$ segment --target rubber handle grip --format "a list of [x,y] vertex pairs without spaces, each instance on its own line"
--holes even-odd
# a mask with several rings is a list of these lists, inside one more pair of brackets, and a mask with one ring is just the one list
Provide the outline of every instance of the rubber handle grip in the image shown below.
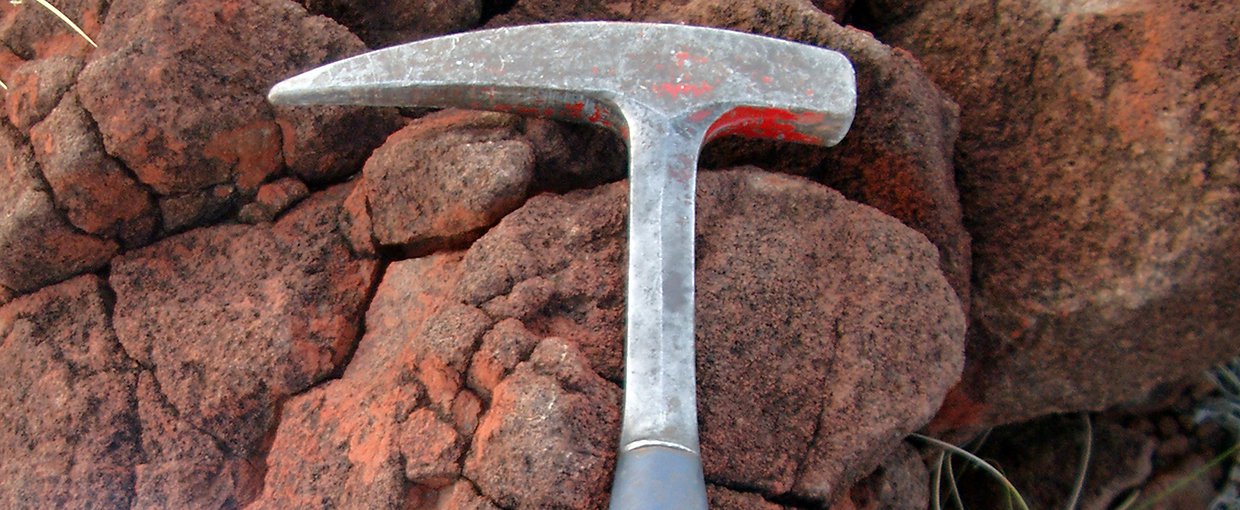
[[610,510],[706,510],[708,506],[702,466],[699,455],[685,450],[656,445],[650,445],[623,452],[619,454],[611,496]]

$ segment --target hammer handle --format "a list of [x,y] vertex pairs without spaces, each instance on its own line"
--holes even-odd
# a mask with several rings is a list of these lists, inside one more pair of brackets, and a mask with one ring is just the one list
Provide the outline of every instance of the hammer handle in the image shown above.
[[610,510],[706,510],[708,506],[701,462],[698,454],[684,450],[660,445],[649,445],[621,452],[617,461],[616,473],[611,495]]

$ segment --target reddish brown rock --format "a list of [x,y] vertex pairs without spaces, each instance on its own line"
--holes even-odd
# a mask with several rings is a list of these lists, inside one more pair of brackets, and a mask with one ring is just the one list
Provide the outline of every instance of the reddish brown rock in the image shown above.
[[519,118],[503,113],[450,110],[425,117],[392,135],[366,163],[364,184],[376,239],[384,245],[397,245],[414,252],[422,252],[470,240],[524,202],[534,169],[534,153],[529,143],[518,135]]
[[587,124],[570,124],[535,118],[523,118],[522,133],[534,150],[536,165],[534,179],[530,187],[535,190],[562,193],[577,189],[593,187],[604,183],[617,181],[627,177],[627,153],[623,140],[607,129]]
[[23,132],[27,132],[32,125],[46,117],[59,103],[61,99],[73,84],[77,74],[83,66],[82,60],[78,58],[63,56],[29,61],[4,76],[4,81],[8,86],[7,97],[5,103],[9,120],[13,125]]
[[127,247],[145,244],[158,226],[158,218],[152,198],[127,172],[124,168],[107,154],[88,114],[81,106],[75,95],[70,94],[45,119],[30,130],[30,138],[44,177],[51,187],[57,207],[63,211],[74,226],[88,233],[118,240]]
[[[77,33],[48,9],[34,1],[27,1],[14,6],[6,6],[0,13],[0,40],[4,40],[6,46],[26,60],[40,59],[59,56],[85,57],[94,49],[87,40]],[[109,0],[55,0],[52,4],[96,42],[100,42],[101,26],[109,9]]]
[[513,26],[540,23],[588,20],[623,20],[630,14],[631,1],[601,0],[585,0],[573,2],[562,2],[555,0],[516,0],[511,8],[487,21],[487,27]]
[[115,322],[119,338],[133,357],[153,371],[157,385],[181,419],[217,439],[222,449],[233,459],[256,455],[276,418],[275,406],[290,395],[300,392],[334,373],[353,348],[359,334],[361,314],[375,275],[376,263],[354,258],[336,227],[339,205],[349,189],[339,186],[309,199],[272,226],[224,226],[194,230],[120,257],[112,264],[111,281],[117,292]]
[[0,285],[20,293],[30,292],[43,286],[61,281],[78,274],[95,270],[105,266],[119,248],[115,242],[82,233],[69,225],[58,212],[37,168],[30,148],[11,127],[0,126],[0,206]]
[[938,426],[953,427],[1003,423],[1055,412],[1101,408],[1140,398],[1158,385],[1197,373],[1240,350],[1240,315],[1234,313],[1240,293],[1240,229],[1235,226],[1240,213],[1240,81],[1227,78],[1240,54],[1235,39],[1240,20],[1226,2],[1155,1],[1046,3],[969,1],[900,2],[907,17],[881,30],[882,38],[915,53],[935,80],[962,104],[961,136],[956,156],[963,203],[974,239],[974,307],[969,368]]
[[967,310],[969,305],[970,239],[963,225],[951,156],[957,132],[957,108],[906,52],[884,45],[864,31],[839,25],[807,0],[752,1],[695,0],[683,5],[667,4],[649,19],[718,27],[776,37],[837,50],[848,56],[856,71],[858,91],[857,115],[847,136],[838,146],[827,148],[725,138],[705,149],[702,166],[713,167],[752,164],[768,169],[806,175],[834,187],[850,199],[878,208],[925,235],[939,249],[940,265]]
[[740,492],[716,486],[710,485],[707,490],[709,508],[716,510],[782,510],[786,507],[767,501],[760,494]]
[[350,0],[302,0],[308,11],[330,17],[348,28],[372,48],[381,48],[432,36],[458,32],[474,27],[481,21],[483,0],[471,0],[447,2],[416,0],[384,1],[378,0],[359,1]]
[[[236,3],[207,1],[120,1],[110,4],[109,20],[100,36],[102,47],[81,73],[78,88],[82,103],[97,120],[106,148],[160,195],[182,197],[220,186],[235,186],[242,199],[252,197],[262,183],[286,166],[296,175],[313,182],[332,180],[357,171],[363,158],[394,126],[391,111],[377,109],[299,108],[276,111],[265,99],[266,90],[279,79],[313,66],[363,51],[362,42],[326,18],[311,16],[293,3],[276,0]],[[200,210],[212,203],[199,201],[199,208],[181,212],[189,224],[211,218]],[[182,201],[182,209],[194,203]]]
[[836,20],[842,22],[845,15],[854,4],[856,0],[813,0],[813,5]]
[[291,178],[285,178],[263,185],[258,191],[254,202],[243,206],[238,214],[238,219],[247,223],[260,223],[273,221],[276,216],[307,196],[309,192],[308,187],[299,180]]
[[0,388],[0,506],[7,508],[128,508],[133,499],[135,478],[134,467],[140,460],[138,418],[135,399],[138,367],[125,355],[109,325],[106,293],[99,278],[85,275],[17,299],[0,308],[0,369],[6,383]]
[[852,487],[831,506],[831,510],[925,510],[930,497],[930,490],[927,483],[930,479],[924,462],[918,452],[907,444],[902,444],[875,470]]

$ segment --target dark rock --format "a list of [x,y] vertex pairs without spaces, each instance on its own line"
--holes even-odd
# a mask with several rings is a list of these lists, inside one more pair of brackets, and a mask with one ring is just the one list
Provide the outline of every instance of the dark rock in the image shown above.
[[381,48],[432,36],[458,32],[477,26],[481,20],[483,0],[469,0],[448,2],[419,0],[384,1],[378,0],[357,1],[353,0],[303,0],[302,2],[311,12],[328,16],[347,27],[372,48]]
[[627,178],[627,152],[623,141],[614,133],[604,128],[586,124],[570,124],[535,118],[523,118],[522,133],[534,150],[536,165],[531,189],[562,193],[577,189],[582,189]]
[[540,23],[591,20],[622,20],[627,18],[631,11],[630,1],[622,0],[585,0],[573,2],[562,2],[555,0],[516,0],[515,4],[505,12],[489,20],[486,25],[489,28]]
[[836,20],[842,22],[845,15],[852,7],[856,0],[813,0],[813,5],[823,12],[831,16]]
[[158,225],[159,220],[152,197],[131,177],[124,168],[107,154],[88,114],[81,106],[75,95],[69,94],[45,119],[30,130],[30,139],[44,176],[51,188],[57,207],[63,211],[74,226],[88,233],[114,239],[129,247],[147,243]]
[[291,178],[285,178],[266,184],[259,188],[255,201],[242,207],[238,214],[238,219],[244,222],[251,223],[269,222],[292,205],[305,198],[309,193],[308,187],[299,180]]
[[[0,11],[0,38],[9,49],[26,60],[33,60],[61,56],[84,58],[94,49],[89,42],[66,24],[48,9],[33,0]],[[97,43],[101,42],[101,26],[109,9],[109,0],[55,0],[52,4]]]
[[[94,115],[107,149],[159,194],[171,198],[194,197],[219,186],[233,186],[244,200],[254,195],[260,185],[285,167],[309,182],[331,181],[357,171],[363,159],[395,125],[391,110],[347,108],[292,108],[276,110],[265,99],[266,90],[279,79],[326,62],[359,53],[366,48],[344,28],[323,17],[311,16],[292,2],[265,0],[232,4],[204,0],[182,1],[144,1],[118,0],[109,6],[109,20],[100,36],[102,46],[80,75],[78,89],[83,105]],[[167,227],[211,217],[204,210],[217,205],[207,201],[180,201],[177,216],[188,221],[165,221]]]
[[30,148],[11,127],[0,126],[0,197],[0,285],[20,293],[25,293],[82,273],[102,268],[118,250],[118,245],[114,242],[79,232],[68,224],[56,209],[47,187],[38,171]]
[[162,220],[162,230],[161,234],[165,235],[182,231],[214,221],[230,213],[240,200],[237,188],[231,184],[222,184],[182,194],[162,196],[157,200]]
[[749,1],[695,0],[684,5],[667,4],[648,19],[725,28],[785,39],[838,50],[849,58],[856,70],[858,91],[857,115],[849,133],[837,147],[827,148],[749,140],[723,139],[704,149],[703,165],[711,168],[751,163],[768,169],[806,175],[834,187],[850,199],[878,208],[925,235],[939,250],[940,266],[968,311],[969,304],[970,238],[963,225],[951,156],[957,132],[957,107],[929,78],[915,59],[904,51],[884,45],[862,30],[841,26],[806,0]]
[[833,510],[925,510],[930,497],[930,490],[928,486],[929,476],[926,466],[918,452],[907,444],[902,444],[875,470],[852,487],[829,508]]
[[83,65],[82,60],[74,57],[61,56],[25,62],[3,78],[8,86],[6,105],[9,121],[22,132],[27,132],[31,126],[43,119],[60,103],[61,99],[73,84]]
[[128,508],[134,497],[135,466],[141,459],[135,391],[138,377],[137,366],[126,356],[109,325],[106,293],[98,276],[82,276],[17,299],[0,308],[0,369],[6,380],[0,391],[0,506],[7,508]]
[[534,170],[534,153],[529,143],[518,135],[519,117],[500,113],[450,110],[422,118],[392,135],[366,163],[364,181],[375,237],[381,244],[399,246],[414,252],[422,252],[470,240],[524,202]]
[[1240,350],[1239,280],[1240,214],[1240,81],[1226,77],[1240,55],[1235,39],[1240,20],[1226,3],[1174,1],[1044,3],[1033,1],[966,1],[898,2],[909,16],[879,31],[884,40],[908,49],[924,63],[926,71],[961,104],[961,135],[956,155],[963,204],[974,239],[974,306],[967,374],[936,427],[946,428],[1011,422],[1054,412],[1102,408],[1137,399],[1161,385],[1201,371]]
[[223,452],[235,459],[256,456],[276,418],[275,408],[282,400],[317,383],[335,372],[352,350],[359,334],[361,314],[377,268],[373,261],[354,258],[335,226],[340,204],[349,189],[341,186],[312,197],[273,225],[213,227],[191,231],[119,257],[114,261],[110,279],[117,292],[115,319],[117,333],[129,353],[154,373],[156,383],[179,418],[218,440]]
[[786,507],[765,500],[760,494],[740,492],[725,488],[709,485],[707,491],[709,508],[716,510],[782,510]]

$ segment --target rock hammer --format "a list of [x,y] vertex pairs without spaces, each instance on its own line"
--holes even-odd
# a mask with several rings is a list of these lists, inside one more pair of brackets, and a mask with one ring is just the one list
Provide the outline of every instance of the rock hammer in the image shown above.
[[276,104],[448,107],[489,110],[595,124],[616,131],[629,149],[629,228],[623,420],[611,502],[612,509],[691,509],[708,507],[698,439],[694,343],[694,286],[695,182],[699,150],[705,142],[725,134],[824,145],[838,144],[851,125],[856,107],[855,73],[849,61],[837,52],[792,42],[719,29],[663,24],[607,22],[577,22],[501,28],[434,38],[375,51],[329,64],[280,82],[270,91],[269,100]]

